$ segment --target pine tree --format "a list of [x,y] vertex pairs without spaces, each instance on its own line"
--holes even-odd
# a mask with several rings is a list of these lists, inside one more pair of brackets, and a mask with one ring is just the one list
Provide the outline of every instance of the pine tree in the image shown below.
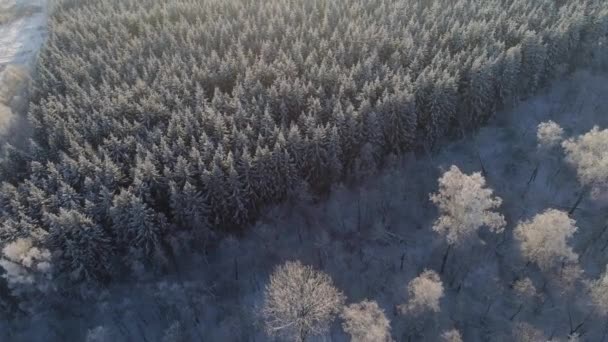
[[49,214],[47,218],[50,228],[50,233],[48,239],[53,252],[57,250],[57,257],[53,258],[53,270],[56,278],[63,279],[67,281],[103,281],[108,279],[112,272],[112,260],[114,248],[104,230],[93,222],[90,218],[74,210],[60,209],[58,214]]

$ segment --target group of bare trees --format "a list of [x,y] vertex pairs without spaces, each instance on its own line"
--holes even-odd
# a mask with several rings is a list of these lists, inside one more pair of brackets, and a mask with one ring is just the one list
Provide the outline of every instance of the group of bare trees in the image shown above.
[[[310,336],[327,333],[331,324],[339,315],[343,322],[342,327],[354,342],[393,342],[390,330],[390,321],[375,301],[366,300],[346,306],[344,305],[345,297],[340,291],[336,289],[328,275],[309,266],[305,266],[298,262],[288,262],[275,269],[266,287],[264,305],[261,311],[268,334],[282,336],[291,341],[303,342]],[[403,313],[418,316],[428,313],[440,312],[440,300],[444,294],[443,286],[438,274],[433,271],[427,270],[408,284],[407,289],[409,300],[402,308]],[[451,330],[441,335],[445,341],[459,341],[460,335],[457,330]]]
[[[299,262],[289,262],[275,269],[266,288],[264,305],[262,312],[269,335],[279,335],[295,341],[305,341],[308,336],[327,333],[330,325],[342,311],[343,329],[355,341],[391,342],[390,321],[376,302],[367,300],[346,306],[344,295],[334,287],[329,276]],[[482,173],[464,174],[454,165],[439,178],[439,191],[429,197],[438,206],[440,216],[434,223],[432,229],[445,239],[448,248],[444,254],[439,273],[427,269],[407,284],[407,302],[398,306],[401,314],[415,316],[415,322],[420,325],[441,310],[441,300],[444,295],[444,285],[441,279],[445,269],[448,253],[452,247],[473,246],[479,238],[478,229],[485,227],[497,234],[503,233],[508,223],[498,211],[502,202],[487,185]],[[531,218],[520,222],[512,230],[516,248],[528,265],[533,264],[549,279],[555,279],[566,292],[583,276],[577,255],[570,243],[577,230],[576,221],[566,212],[556,209],[547,209]],[[567,162],[573,165],[582,185],[605,186],[606,165],[602,164],[608,156],[608,137],[596,127],[580,137],[564,141],[564,131],[557,123],[550,121],[538,125],[537,137],[540,148],[552,148],[563,142]],[[511,316],[511,321],[526,307],[533,307],[542,299],[544,288],[539,292],[531,279],[526,276],[515,280],[511,286],[519,304],[517,311]],[[589,300],[595,310],[605,316],[608,311],[608,277],[605,273],[599,279],[587,281]],[[527,324],[519,323],[512,334],[519,341],[535,340],[544,334]],[[440,337],[445,341],[462,341],[459,330],[452,329],[444,332]],[[571,330],[568,340],[572,341],[578,339],[580,328],[592,314],[588,314],[583,322],[575,326],[571,323]],[[595,191],[602,191],[600,186]]]

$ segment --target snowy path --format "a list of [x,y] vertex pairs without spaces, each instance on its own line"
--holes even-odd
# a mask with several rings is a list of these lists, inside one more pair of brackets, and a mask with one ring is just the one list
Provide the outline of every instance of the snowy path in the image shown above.
[[0,0],[0,11],[6,11],[13,10],[18,13],[18,17],[13,20],[9,20],[4,25],[0,25],[0,70],[4,69],[8,64],[30,64],[43,41],[46,34],[46,0]]
[[27,99],[22,96],[23,92],[27,85],[29,72],[34,63],[36,55],[46,36],[47,0],[0,0],[0,141],[4,142],[8,136],[14,140],[22,136],[24,131],[21,124],[23,116],[14,114],[25,111]]

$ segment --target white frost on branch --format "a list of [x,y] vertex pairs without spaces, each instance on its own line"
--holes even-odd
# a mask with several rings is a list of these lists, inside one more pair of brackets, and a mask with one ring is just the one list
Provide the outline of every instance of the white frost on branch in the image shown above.
[[334,287],[331,278],[326,274],[297,262],[287,262],[277,267],[271,276],[265,290],[265,301],[262,310],[262,314],[266,324],[266,330],[270,336],[281,335],[298,342],[306,341],[307,336],[323,334],[328,330],[330,324],[341,310],[344,304],[345,297],[339,290]]
[[589,285],[591,301],[598,311],[603,315],[608,315],[608,265],[607,267],[607,271],[603,273],[599,279],[590,282]]
[[574,166],[576,169],[579,180],[582,184],[592,187],[595,193],[608,187],[608,129],[600,130],[596,125],[591,131],[581,136],[564,141],[562,145],[566,153],[566,161]]
[[457,329],[454,329],[443,332],[441,335],[441,341],[444,342],[461,342],[463,341],[460,333]]
[[519,244],[520,249],[524,257],[530,261],[536,263],[542,270],[547,270],[554,266],[559,264],[577,262],[578,256],[568,244],[568,240],[573,236],[577,229],[575,220],[571,219],[565,212],[554,209],[549,209],[542,213],[537,215],[531,220],[520,223],[516,228],[514,232],[515,237]]
[[485,178],[479,172],[468,175],[461,172],[458,167],[452,166],[439,180],[439,192],[430,196],[432,202],[438,206],[441,215],[434,224],[433,230],[444,236],[449,244],[459,244],[470,238],[481,226],[486,226],[496,233],[502,232],[506,224],[504,217],[493,210],[499,207],[502,202],[501,198],[493,196],[493,190],[486,188]]
[[344,331],[350,335],[352,342],[386,342],[391,341],[390,328],[390,322],[387,318],[384,312],[375,301],[364,300],[360,303],[352,304],[344,308],[341,317],[344,321],[342,325]]
[[537,296],[537,291],[531,279],[527,277],[526,278],[520,279],[515,282],[513,286],[513,290],[514,290],[518,298],[520,298],[522,302],[529,300]]
[[88,331],[85,340],[85,342],[105,342],[113,340],[109,331],[106,327],[102,326],[98,326],[94,328],[89,330]]
[[408,303],[402,308],[402,311],[417,314],[427,312],[431,312],[436,313],[440,312],[440,300],[444,294],[444,290],[443,285],[439,276],[437,273],[431,270],[425,270],[417,277],[410,281],[407,288],[409,297]]
[[179,321],[175,321],[164,331],[163,336],[161,342],[184,342],[187,340],[184,335],[182,331],[182,327]]
[[4,276],[11,288],[18,291],[23,289],[23,285],[32,285],[41,286],[44,284],[35,284],[37,275],[49,276],[51,267],[50,261],[51,255],[49,251],[45,249],[41,249],[34,247],[31,239],[24,238],[20,238],[4,246],[2,253],[2,257],[0,260],[0,265],[6,272]]
[[513,341],[518,342],[539,342],[543,341],[543,342],[548,340],[542,331],[533,326],[528,323],[522,322],[518,322],[520,323],[515,324],[513,331]]
[[550,119],[549,121],[540,123],[537,128],[537,138],[539,147],[549,149],[554,147],[558,145],[563,139],[564,130],[556,123]]

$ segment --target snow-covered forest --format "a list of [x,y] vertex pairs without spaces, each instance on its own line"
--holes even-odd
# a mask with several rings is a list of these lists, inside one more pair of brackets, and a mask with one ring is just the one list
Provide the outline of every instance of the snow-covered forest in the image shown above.
[[0,163],[0,274],[0,338],[12,341],[311,341],[322,340],[347,341],[599,341],[608,337],[607,210],[608,204],[608,75],[608,5],[603,1],[429,0],[275,0],[262,2],[245,0],[60,0],[53,3],[48,37],[38,57],[29,94],[26,130],[3,145]]

